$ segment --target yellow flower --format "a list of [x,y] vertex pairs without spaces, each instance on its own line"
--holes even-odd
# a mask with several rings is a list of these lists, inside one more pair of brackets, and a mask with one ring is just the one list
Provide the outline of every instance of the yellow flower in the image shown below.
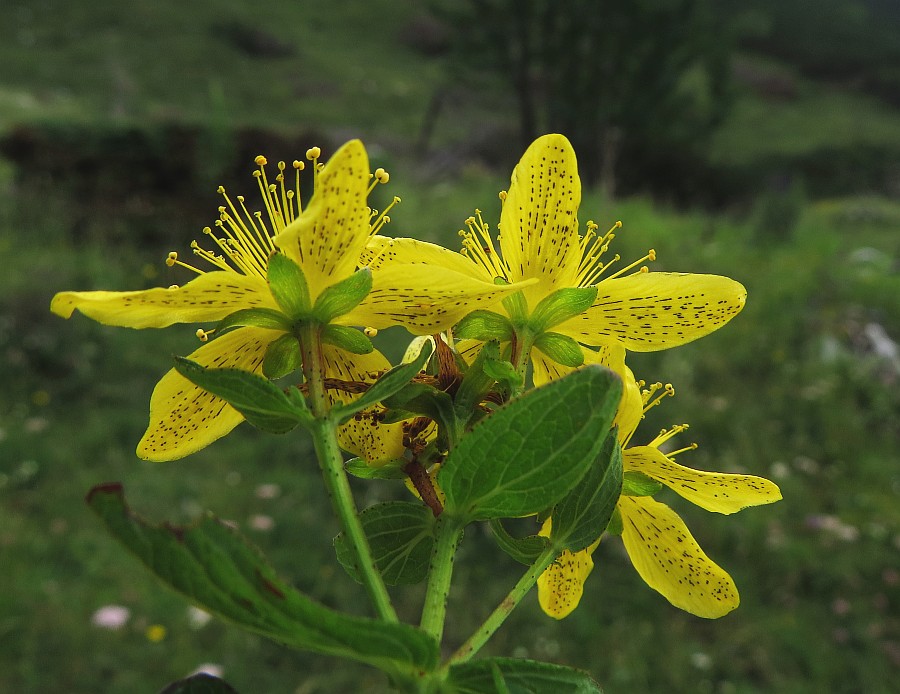
[[[671,508],[653,499],[651,495],[638,495],[626,489],[616,505],[622,524],[622,539],[631,561],[643,580],[677,607],[700,617],[718,618],[735,609],[739,603],[738,591],[728,573],[709,558],[699,546],[681,519]],[[782,498],[777,485],[766,479],[749,475],[700,471],[680,465],[673,460],[676,455],[695,446],[665,454],[659,447],[688,426],[679,425],[663,431],[647,445],[627,447],[644,413],[674,391],[670,385],[655,384],[644,391],[629,372],[628,386],[616,419],[623,451],[623,466],[625,473],[640,473],[708,511],[730,514],[747,507],[774,502]],[[549,616],[561,619],[575,609],[581,597],[584,582],[593,567],[591,556],[599,541],[582,552],[573,553],[566,551],[538,579],[540,605]],[[549,524],[540,533],[549,536]]]
[[[580,235],[577,214],[582,195],[575,154],[568,140],[560,134],[540,136],[528,149],[513,171],[509,192],[501,193],[502,205],[498,251],[480,211],[466,221],[462,257],[435,245],[408,239],[389,239],[376,235],[369,244],[368,256],[378,256],[378,264],[420,262],[438,264],[475,277],[512,283],[529,282],[518,297],[509,297],[497,308],[515,331],[517,339],[534,345],[530,352],[536,385],[551,379],[559,365],[572,367],[592,358],[585,347],[612,350],[654,351],[687,343],[720,328],[742,309],[747,294],[743,286],[731,279],[713,275],[649,272],[642,262],[655,260],[655,251],[625,267],[618,268],[619,255],[607,260],[605,254],[621,222],[604,235],[597,234],[597,225],[588,221],[584,235]],[[596,287],[596,298],[590,293],[571,290]],[[463,337],[477,337],[464,331]]]
[[[283,161],[273,184],[267,179],[265,157],[258,157],[256,176],[265,210],[251,213],[242,195],[233,199],[220,187],[224,200],[215,229],[203,230],[218,248],[218,253],[192,243],[194,253],[214,267],[208,272],[182,262],[173,251],[166,264],[183,266],[198,274],[186,285],[127,292],[94,291],[57,293],[50,310],[68,319],[76,309],[100,323],[133,328],[165,327],[178,323],[216,322],[245,309],[255,309],[258,315],[273,316],[271,323],[258,320],[237,328],[200,347],[188,357],[203,366],[260,372],[269,346],[293,329],[294,316],[285,316],[284,300],[269,282],[272,257],[279,250],[299,267],[306,284],[303,301],[311,306],[326,289],[350,277],[359,267],[359,256],[368,241],[390,219],[386,214],[399,198],[380,214],[367,206],[367,198],[373,187],[389,178],[382,168],[370,174],[367,152],[359,140],[343,145],[324,166],[320,164],[318,147],[307,151],[314,177],[314,192],[305,208],[301,203],[300,174],[305,162],[294,161],[295,183],[286,180]],[[376,329],[402,324],[415,333],[431,333],[447,328],[462,316],[460,305],[473,302],[490,306],[511,290],[448,270],[420,265],[414,267],[399,265],[373,274],[371,290],[362,302],[341,315],[329,316],[328,322],[340,326],[363,326]],[[180,458],[203,448],[230,431],[244,419],[231,406],[190,383],[173,369],[158,383],[151,398],[150,423],[136,451],[141,458],[160,461]],[[196,333],[204,342],[211,333],[200,329]]]

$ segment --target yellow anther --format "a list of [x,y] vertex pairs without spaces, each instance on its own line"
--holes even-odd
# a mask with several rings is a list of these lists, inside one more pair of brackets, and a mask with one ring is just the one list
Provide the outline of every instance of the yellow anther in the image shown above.
[[363,331],[365,336],[371,338],[375,337],[378,333],[378,329],[371,327],[366,327]]
[[640,274],[644,274],[649,273],[649,267],[645,266],[643,266],[639,269],[638,273]]
[[254,162],[259,166],[264,166],[267,164],[267,160],[265,156],[261,155],[259,155],[255,157]]
[[286,166],[285,162],[281,161],[279,161],[277,165],[277,167],[280,171],[284,171],[286,167]]
[[623,224],[621,220],[617,220],[613,226],[614,229],[622,228]]
[[308,149],[306,153],[306,156],[308,160],[314,161],[321,156],[321,149],[316,146]]
[[648,258],[651,262],[656,260],[656,252],[653,248],[648,251]]
[[178,253],[173,251],[169,253],[167,258],[165,262],[168,267],[171,267],[175,265],[178,259]]
[[301,171],[305,169],[305,162],[298,160],[294,160],[292,163],[293,168],[299,171]]
[[197,338],[201,341],[204,342],[208,341],[208,333],[202,329],[197,329],[196,333],[195,333]]
[[179,289],[179,285],[175,284],[171,285],[166,289],[171,290],[177,290]]
[[474,225],[476,221],[474,216],[469,216],[464,222],[467,226],[472,225]]
[[506,200],[508,196],[508,192],[504,190],[501,190],[498,195],[498,196],[501,201],[505,201]]
[[224,186],[220,185],[217,188],[216,192],[219,194],[223,194],[225,193],[225,189]]

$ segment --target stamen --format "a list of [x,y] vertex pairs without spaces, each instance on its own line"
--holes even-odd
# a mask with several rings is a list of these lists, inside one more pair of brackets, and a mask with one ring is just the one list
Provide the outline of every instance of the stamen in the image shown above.
[[484,222],[481,211],[476,209],[475,214],[464,221],[469,231],[460,230],[459,234],[462,238],[462,253],[474,262],[483,267],[493,278],[500,277],[506,279],[509,275],[508,269],[502,257],[497,251],[489,232],[489,225]]
[[390,218],[387,213],[395,206],[401,202],[401,198],[398,196],[394,196],[391,202],[379,215],[376,210],[372,210],[372,216],[377,215],[375,221],[370,224],[370,236],[377,234],[385,224],[390,223]]
[[689,428],[689,424],[673,425],[670,429],[665,429],[661,430],[657,437],[652,440],[648,445],[652,447],[659,448],[664,443],[673,437]]
[[205,271],[196,268],[179,260],[177,252],[173,251],[168,254],[165,262],[168,267],[172,267],[176,265],[180,266],[197,273],[198,274],[205,274]]
[[378,334],[378,329],[371,327],[365,327],[363,332],[366,337],[373,338]]
[[582,256],[578,270],[577,280],[578,286],[590,286],[597,283],[600,277],[612,264],[620,259],[619,254],[607,263],[603,263],[601,258],[607,251],[611,242],[617,236],[614,232],[622,226],[622,222],[618,221],[601,237],[596,232],[599,226],[590,219],[586,224],[587,229],[580,241]]
[[[604,281],[616,278],[622,275],[647,260],[654,261],[656,258],[655,250],[650,249],[647,255],[633,262],[626,267],[621,269],[608,277],[604,278]],[[643,267],[638,270],[639,273],[644,273],[649,272],[649,268]]]
[[196,337],[202,342],[208,342],[209,336],[215,332],[214,330],[210,330],[206,331],[202,329],[197,329],[196,333]]

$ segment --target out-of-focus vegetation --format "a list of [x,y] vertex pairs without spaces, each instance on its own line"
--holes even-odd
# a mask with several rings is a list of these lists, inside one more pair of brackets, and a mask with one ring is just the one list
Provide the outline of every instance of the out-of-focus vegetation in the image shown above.
[[[170,464],[145,464],[134,457],[153,384],[178,355],[197,347],[191,330],[125,331],[49,315],[49,298],[61,289],[130,289],[184,281],[162,262],[168,249],[182,250],[215,215],[217,182],[252,195],[251,158],[259,152],[290,161],[312,144],[332,147],[350,136],[364,136],[375,164],[391,169],[390,193],[403,197],[388,231],[456,244],[455,231],[476,206],[496,222],[499,190],[520,150],[513,86],[490,71],[462,75],[451,58],[455,29],[412,2],[277,3],[266,7],[240,2],[74,3],[14,0],[4,5],[0,33],[0,255],[0,558],[0,691],[150,692],[206,663],[218,665],[240,692],[381,691],[378,673],[299,654],[217,622],[201,622],[108,539],[81,499],[99,481],[122,480],[136,508],[153,520],[187,521],[208,509],[239,524],[268,554],[282,575],[327,604],[366,614],[359,591],[332,558],[335,531],[311,456],[302,443],[259,435],[247,426],[193,457]],[[545,658],[589,669],[608,692],[890,692],[900,669],[900,314],[900,115],[896,101],[898,16],[891,1],[760,2],[717,5],[736,45],[731,65],[735,104],[701,156],[619,176],[619,199],[586,190],[580,218],[625,224],[614,249],[628,259],[655,247],[658,269],[725,274],[744,282],[751,296],[742,315],[718,333],[683,348],[630,360],[640,378],[673,382],[678,392],[639,431],[650,437],[669,423],[687,421],[700,448],[680,460],[697,467],[768,475],[782,486],[784,502],[724,518],[672,500],[709,554],[733,573],[744,604],[725,619],[708,623],[677,611],[640,582],[616,540],[603,541],[580,609],[559,624],[528,600],[488,647],[494,653]],[[518,567],[496,554],[486,533],[470,532],[460,550],[448,629],[461,642],[516,580]],[[91,625],[92,614],[109,603],[126,606],[131,617],[119,631]],[[403,493],[385,482],[358,486],[361,505]],[[396,591],[401,613],[413,619],[421,591]],[[402,350],[403,335],[389,330],[381,346]]]

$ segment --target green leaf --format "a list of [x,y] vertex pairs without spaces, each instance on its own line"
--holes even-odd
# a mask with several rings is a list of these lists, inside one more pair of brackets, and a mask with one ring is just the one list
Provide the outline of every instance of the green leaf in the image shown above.
[[570,668],[544,662],[506,658],[488,658],[468,662],[451,666],[446,683],[448,692],[455,694],[500,694],[505,691],[511,694],[602,694],[602,690],[588,673]]
[[624,472],[622,494],[628,496],[652,496],[659,492],[663,488],[663,484],[641,472],[632,470]]
[[617,431],[615,427],[607,436],[599,455],[580,483],[556,505],[552,513],[551,540],[556,548],[577,552],[583,550],[600,538],[608,525],[622,489],[622,453],[617,438]]
[[350,327],[328,324],[323,327],[321,333],[321,338],[323,342],[330,344],[353,354],[368,354],[375,350],[371,341],[363,332],[358,329]]
[[282,310],[292,319],[307,317],[310,312],[311,304],[308,286],[302,269],[282,252],[274,252],[269,259],[267,274],[267,279],[271,293]]
[[366,459],[357,457],[349,460],[345,463],[345,468],[348,473],[360,479],[400,479],[405,480],[408,476],[404,469],[409,461],[400,458],[390,460],[383,464],[378,466],[369,465]]
[[321,322],[327,324],[337,317],[348,313],[360,303],[370,292],[372,285],[372,272],[367,266],[358,270],[343,280],[324,289],[316,300],[312,313]]
[[121,484],[106,484],[95,487],[87,496],[87,503],[101,518],[113,536],[135,555],[163,582],[205,609],[244,628],[295,648],[357,660],[390,672],[407,670],[410,666],[427,670],[434,668],[438,658],[438,647],[435,641],[422,632],[408,625],[387,623],[344,614],[321,605],[280,579],[256,549],[225,524],[210,515],[192,527],[180,528],[165,524],[153,526],[136,516],[126,505]]
[[160,694],[237,694],[237,691],[223,680],[206,673],[200,673],[172,683],[160,692]]
[[270,343],[266,350],[262,366],[262,371],[266,378],[274,380],[290,374],[302,365],[302,357],[298,340],[293,334],[285,334]]
[[590,308],[597,296],[598,289],[595,285],[587,287],[570,287],[559,289],[542,300],[535,308],[528,321],[530,327],[537,334],[544,332],[568,319],[578,315]]
[[347,422],[355,413],[373,406],[378,403],[386,400],[408,385],[421,370],[431,354],[433,348],[427,343],[413,361],[394,367],[386,372],[372,384],[370,388],[354,401],[334,408],[333,413],[339,423]]
[[265,431],[272,433],[285,433],[292,430],[298,424],[306,424],[312,420],[312,416],[305,407],[300,407],[297,400],[289,397],[277,386],[264,378],[243,370],[235,369],[208,369],[185,358],[175,357],[175,368],[180,374],[201,388],[229,403],[243,415],[248,422]]
[[514,330],[512,325],[506,316],[487,310],[475,310],[464,317],[453,329],[454,337],[458,339],[474,339],[484,341],[494,340],[509,341],[512,337]]
[[501,550],[520,563],[530,566],[550,545],[549,538],[538,535],[532,535],[521,538],[514,537],[509,534],[499,519],[494,519],[489,522],[493,536]]
[[[435,519],[430,509],[421,503],[394,501],[375,505],[364,510],[359,516],[369,542],[376,565],[387,585],[409,585],[418,583],[425,579],[428,573],[434,541],[434,529]],[[360,582],[358,570],[354,562],[354,554],[343,533],[336,537],[334,542],[338,560],[351,577]]]
[[610,370],[591,364],[511,401],[477,423],[468,434],[461,438],[448,456],[438,475],[438,482],[446,495],[445,511],[466,520],[474,520],[531,515],[551,507],[577,484],[596,458],[607,434],[620,399],[622,388],[621,380]]
[[555,362],[573,368],[581,366],[584,362],[584,355],[582,347],[571,337],[550,331],[541,333],[534,342],[534,346]]
[[290,332],[292,328],[292,321],[284,314],[276,310],[268,308],[250,308],[236,311],[223,318],[216,326],[215,332],[217,336],[237,327],[255,327]]

